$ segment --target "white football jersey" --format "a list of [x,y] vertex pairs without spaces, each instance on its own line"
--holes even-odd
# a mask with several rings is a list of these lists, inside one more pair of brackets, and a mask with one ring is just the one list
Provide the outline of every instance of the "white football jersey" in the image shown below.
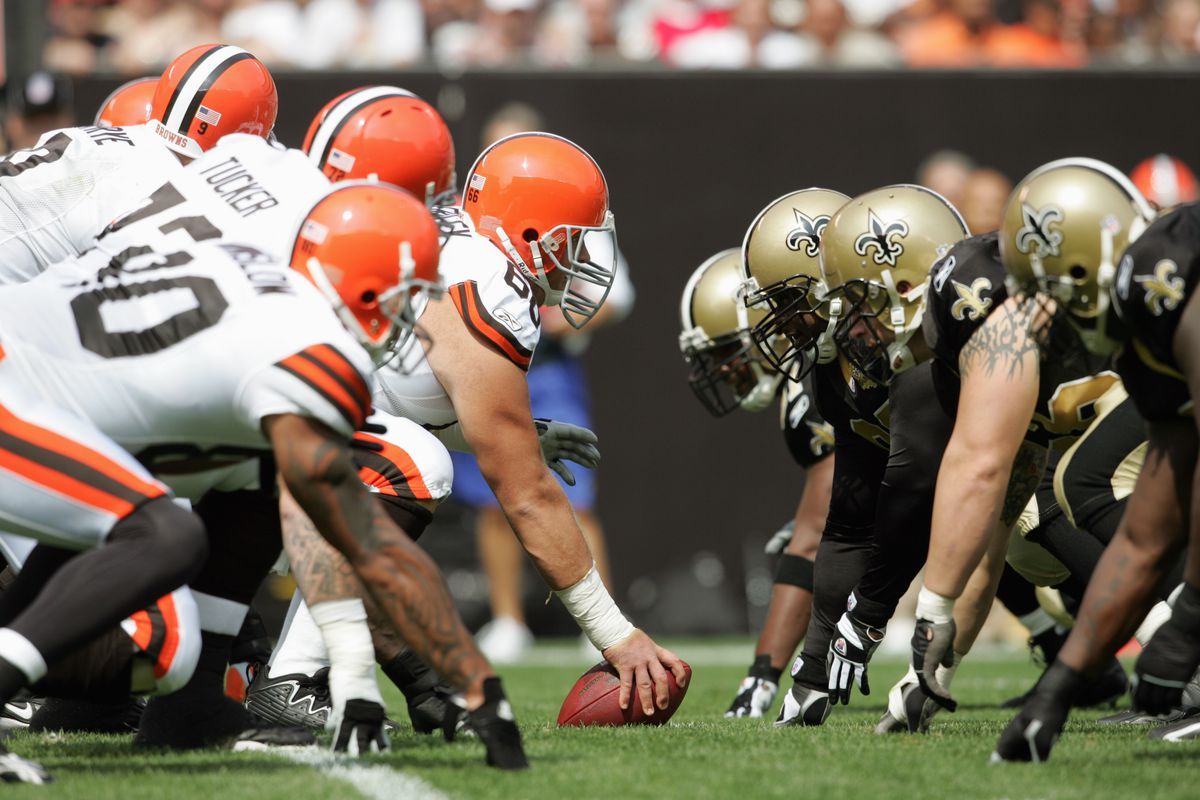
[[[474,231],[469,219],[456,207],[434,209],[443,233],[440,270],[449,298],[455,305],[464,323],[481,345],[497,352],[523,370],[528,370],[540,333],[540,316],[531,285],[493,243]],[[421,337],[411,338],[396,360],[403,368],[384,367],[376,373],[375,400],[377,408],[394,415],[406,417],[429,427],[444,427],[458,418],[449,397],[429,366]]]
[[0,160],[0,285],[23,282],[39,274],[47,265],[72,257],[89,248],[98,232],[164,181],[183,168],[178,159],[145,125],[121,128],[95,127],[66,128],[45,133],[34,148],[17,151]]
[[218,144],[142,196],[140,203],[101,232],[95,245],[113,256],[130,247],[151,247],[163,253],[179,249],[197,240],[220,239],[248,244],[279,259],[288,260],[300,220],[330,188],[330,182],[302,151],[275,146],[260,137],[246,134],[233,134],[223,137]]
[[[247,245],[207,242],[169,253],[140,252],[118,260],[95,249],[25,284],[0,288],[0,345],[7,366],[15,366],[23,384],[46,400],[86,418],[168,483],[173,473],[194,473],[237,464],[270,449],[260,426],[264,416],[287,413],[315,418],[348,437],[361,426],[372,405],[368,385],[373,366],[369,356],[343,327],[319,291],[291,268]],[[188,491],[194,497],[207,486]]]

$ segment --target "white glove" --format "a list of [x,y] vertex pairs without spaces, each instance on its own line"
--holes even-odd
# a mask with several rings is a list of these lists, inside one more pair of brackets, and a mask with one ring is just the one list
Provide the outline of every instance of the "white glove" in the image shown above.
[[547,419],[534,419],[543,458],[548,467],[556,473],[570,486],[574,486],[576,482],[575,477],[563,462],[567,459],[592,470],[599,464],[600,453],[597,447],[598,439],[593,432],[583,427]]
[[764,547],[765,554],[772,555],[782,553],[793,537],[795,520],[791,519],[782,527],[773,534]]

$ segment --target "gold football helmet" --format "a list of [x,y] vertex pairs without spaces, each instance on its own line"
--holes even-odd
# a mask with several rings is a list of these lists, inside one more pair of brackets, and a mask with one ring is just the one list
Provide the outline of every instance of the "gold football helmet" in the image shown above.
[[837,356],[832,334],[837,318],[824,301],[825,289],[820,273],[819,250],[821,236],[832,215],[851,198],[838,192],[819,188],[809,188],[787,194],[768,204],[751,223],[743,242],[742,253],[745,280],[743,291],[746,305],[766,312],[751,330],[750,335],[764,357],[781,373],[798,380],[808,373],[814,363],[825,363]]
[[1000,257],[1008,272],[1009,292],[1032,296],[1039,294],[1053,300],[1052,317],[1065,310],[1084,345],[1094,352],[1110,352],[1113,344],[1104,336],[1109,305],[1109,290],[1115,278],[1117,258],[1151,223],[1155,212],[1137,188],[1124,174],[1104,162],[1085,158],[1070,158],[1053,161],[1033,171],[1017,185],[1007,203],[999,239]]
[[907,343],[922,325],[929,268],[957,242],[971,234],[959,212],[940,194],[918,185],[898,184],[877,189],[850,200],[831,218],[820,245],[821,272],[831,299],[840,295],[845,305],[834,336],[839,349],[866,378],[878,383],[886,383],[891,375],[912,367],[915,361]]
[[691,367],[689,383],[701,403],[715,416],[722,416],[739,407],[749,411],[761,411],[769,405],[775,396],[782,377],[762,356],[751,340],[749,331],[763,316],[763,311],[745,306],[740,294],[743,278],[740,250],[729,249],[717,253],[698,267],[688,280],[682,296],[679,344],[685,360]]

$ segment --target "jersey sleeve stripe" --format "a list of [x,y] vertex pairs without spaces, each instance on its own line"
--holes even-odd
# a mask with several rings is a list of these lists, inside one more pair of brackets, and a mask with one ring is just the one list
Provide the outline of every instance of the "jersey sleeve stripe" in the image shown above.
[[305,357],[319,365],[332,377],[336,380],[366,408],[371,407],[371,392],[365,379],[348,359],[331,345],[321,344],[309,348],[302,352]]
[[322,366],[307,358],[303,352],[290,356],[275,365],[295,377],[314,391],[333,406],[352,428],[358,428],[363,424],[367,415],[367,409],[336,379]]
[[398,493],[387,476],[365,465],[360,465],[358,474],[360,480],[367,486],[373,488],[380,494],[392,496],[398,496]]
[[20,419],[0,405],[0,467],[13,472],[23,478],[74,500],[123,518],[145,501],[166,494],[162,486],[144,480],[136,474],[101,454],[69,439]]
[[450,287],[451,296],[462,317],[470,330],[523,370],[528,370],[532,356],[532,351],[522,345],[506,327],[492,317],[480,300],[476,283],[472,280]]
[[[385,479],[392,490],[388,494],[426,500],[433,498],[414,460],[403,448],[372,435],[357,431],[354,436],[356,440],[369,442],[382,449],[378,452],[361,448],[354,448],[354,460],[360,467],[360,479],[364,470],[371,471]],[[363,480],[378,488],[382,488],[377,482]]]

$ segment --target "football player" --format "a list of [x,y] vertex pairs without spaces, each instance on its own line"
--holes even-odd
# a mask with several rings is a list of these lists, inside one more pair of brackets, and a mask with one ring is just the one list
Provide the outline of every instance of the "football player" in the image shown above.
[[[377,373],[376,405],[386,413],[404,416],[438,431],[444,445],[471,450],[534,563],[589,638],[621,674],[621,707],[636,701],[649,713],[667,701],[665,668],[686,681],[679,659],[629,623],[603,586],[563,492],[545,466],[523,379],[538,339],[541,305],[561,305],[565,320],[579,328],[598,311],[613,278],[614,265],[590,262],[584,236],[614,236],[606,182],[596,162],[576,144],[547,133],[524,133],[499,140],[481,153],[468,177],[462,207],[437,210],[445,241],[441,262],[448,298],[428,303],[419,314],[420,327],[429,338],[411,337],[392,364]],[[321,583],[338,595],[355,589],[338,580],[340,572],[321,564]],[[289,536],[312,540],[311,532],[295,529]],[[293,563],[293,569],[303,573],[309,567]]]
[[786,236],[787,230],[771,230],[780,222],[791,226],[791,206],[772,203],[751,227],[745,248],[725,250],[705,261],[691,276],[682,294],[680,349],[691,370],[689,383],[700,402],[715,416],[722,416],[737,408],[755,412],[762,410],[779,395],[781,428],[791,456],[807,472],[804,489],[791,526],[790,539],[780,558],[767,616],[748,672],[725,716],[761,717],[771,710],[781,675],[808,627],[812,606],[813,562],[828,509],[832,472],[833,431],[816,410],[810,387],[799,381],[784,381],[782,375],[765,359],[750,337],[751,328],[765,316],[765,309],[746,307],[740,290],[745,280],[742,264],[743,252],[753,247],[757,259],[768,260],[772,254],[763,240]]
[[[1126,181],[1122,182],[1101,164],[1050,163],[1029,176],[1025,206],[1047,221],[1045,243],[1029,252],[1005,251],[1012,281],[1033,298],[1047,298],[1049,327],[1072,332],[1075,348],[1106,353],[1123,343],[1116,365],[1148,429],[1149,441],[1144,464],[1113,541],[1102,555],[1072,634],[1020,713],[1006,728],[997,745],[993,760],[1044,761],[1063,728],[1077,688],[1130,634],[1150,606],[1174,558],[1187,543],[1197,448],[1192,396],[1197,382],[1196,345],[1199,341],[1191,270],[1197,243],[1196,205],[1185,205],[1157,220],[1140,236],[1140,194]],[[1200,662],[1200,575],[1194,523],[1182,583],[1169,620],[1156,632],[1135,666],[1134,706],[1155,714],[1179,707],[1183,691]],[[1186,720],[1167,737],[1188,736]],[[1136,238],[1115,267],[1114,262],[1126,241]]]
[[[960,215],[943,197],[921,186],[895,185],[866,193],[843,205],[826,225],[820,246],[822,284],[827,287],[826,303],[840,307],[835,333],[846,325],[842,317],[857,299],[844,290],[846,270],[878,276],[885,289],[886,321],[897,333],[890,352],[883,359],[907,366],[889,382],[890,372],[862,357],[855,341],[834,335],[837,351],[847,364],[846,381],[876,387],[879,415],[886,421],[887,436],[879,443],[886,451],[882,459],[854,478],[865,482],[871,498],[860,531],[855,560],[842,569],[835,586],[831,580],[825,612],[829,617],[820,663],[829,662],[827,671],[807,668],[786,700],[780,722],[796,719],[796,711],[819,696],[826,705],[847,702],[854,682],[866,692],[865,661],[882,640],[884,624],[921,564],[932,499],[933,479],[949,426],[928,362],[919,363],[923,283],[929,264],[968,232]],[[868,610],[873,625],[848,618],[847,607]],[[823,580],[819,554],[817,576],[819,597]],[[804,657],[807,662],[813,637],[811,626]],[[818,384],[819,408],[829,418]],[[841,449],[837,449],[837,472],[841,474]],[[839,480],[835,474],[834,493],[838,494]]]
[[[8,525],[70,548],[109,536],[109,544],[87,554],[113,554],[111,529],[122,509],[148,507],[166,494],[127,453],[137,453],[159,473],[225,463],[254,452],[272,451],[283,483],[307,514],[343,553],[397,628],[456,684],[482,719],[474,727],[487,744],[490,763],[523,766],[520,740],[498,684],[459,620],[434,566],[366,495],[349,455],[347,440],[370,410],[371,355],[383,355],[390,340],[413,324],[413,302],[437,285],[438,231],[423,204],[397,189],[380,186],[350,186],[332,191],[308,212],[296,238],[291,269],[250,246],[205,241],[168,253],[145,248],[116,259],[96,250],[56,267],[44,280],[5,290],[4,297],[5,399],[11,455],[42,466],[44,473],[27,469],[0,497]],[[150,596],[112,618],[121,587],[141,587],[147,566],[184,560],[192,570],[204,553],[150,539],[153,553],[103,571],[108,583],[99,587],[94,570],[87,588],[43,592],[4,629],[6,693],[44,673],[45,654],[61,655],[61,650],[35,644],[35,637],[70,637],[73,644],[132,611]],[[65,430],[79,450],[71,462],[41,454],[36,447],[52,451]],[[187,293],[194,303],[177,311],[142,299],[165,293]],[[142,733],[165,721],[171,705],[162,703],[159,717],[143,716]],[[44,608],[59,609],[33,631],[24,621]],[[65,494],[29,493],[31,475]],[[115,303],[127,309],[119,327],[100,308]],[[51,581],[70,580],[75,559],[68,558]],[[126,478],[142,469],[135,496]],[[31,572],[36,550],[14,586]],[[35,511],[48,519],[38,526]]]
[[179,169],[181,163],[198,157],[227,133],[243,132],[266,138],[275,121],[277,98],[274,82],[264,65],[247,52],[234,46],[208,45],[191,49],[171,63],[156,84],[149,123],[119,128],[98,126],[57,130],[46,133],[33,148],[12,153],[0,161],[0,181],[6,213],[0,231],[0,285],[30,280],[49,264],[79,255],[90,246],[97,231],[128,210]]

